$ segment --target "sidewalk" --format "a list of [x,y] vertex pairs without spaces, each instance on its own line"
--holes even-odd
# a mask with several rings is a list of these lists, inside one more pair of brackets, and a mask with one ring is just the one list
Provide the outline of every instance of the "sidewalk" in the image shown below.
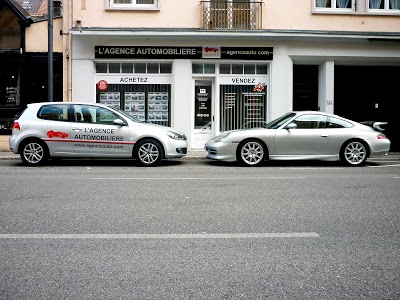
[[[8,142],[9,138],[9,136],[0,135],[0,159],[19,159],[20,157],[19,155],[15,154],[10,151]],[[374,160],[381,160],[400,161],[400,152],[388,152],[390,153],[386,156],[375,158],[372,159]],[[205,151],[193,151],[183,158],[191,159],[196,158],[200,159],[205,157],[206,153]]]

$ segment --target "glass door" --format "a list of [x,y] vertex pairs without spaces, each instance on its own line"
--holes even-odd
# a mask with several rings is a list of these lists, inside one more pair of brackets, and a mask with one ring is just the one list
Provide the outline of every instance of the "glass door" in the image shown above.
[[192,149],[203,149],[205,143],[208,139],[212,137],[214,131],[213,104],[213,90],[212,92],[213,81],[209,80],[195,80],[194,87],[194,132],[192,144]]

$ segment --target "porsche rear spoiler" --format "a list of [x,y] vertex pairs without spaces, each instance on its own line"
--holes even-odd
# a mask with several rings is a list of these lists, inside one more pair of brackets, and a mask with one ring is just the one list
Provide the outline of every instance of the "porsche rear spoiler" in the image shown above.
[[368,121],[364,121],[359,123],[361,123],[361,124],[369,126],[373,128],[378,131],[383,132],[385,129],[380,126],[385,125],[388,123],[386,122],[382,122]]

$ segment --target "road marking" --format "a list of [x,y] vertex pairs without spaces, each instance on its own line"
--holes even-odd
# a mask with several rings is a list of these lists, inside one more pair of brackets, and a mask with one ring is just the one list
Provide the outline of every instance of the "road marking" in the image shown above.
[[212,177],[202,178],[195,178],[197,177],[187,178],[177,177],[171,178],[149,177],[145,178],[141,177],[128,177],[130,178],[124,177],[109,177],[107,178],[90,178],[93,180],[214,180],[258,180],[279,179],[306,179],[306,177],[244,177],[238,178],[228,177],[210,178]]
[[280,169],[285,170],[318,170],[341,170],[345,168],[340,167],[280,167]]
[[400,164],[394,164],[390,165],[386,165],[372,166],[367,166],[373,168],[378,168],[393,167],[400,166]]
[[288,233],[212,233],[190,234],[0,234],[0,239],[134,239],[132,240],[141,239],[245,239],[284,238],[320,238],[319,234],[312,232],[290,232]]

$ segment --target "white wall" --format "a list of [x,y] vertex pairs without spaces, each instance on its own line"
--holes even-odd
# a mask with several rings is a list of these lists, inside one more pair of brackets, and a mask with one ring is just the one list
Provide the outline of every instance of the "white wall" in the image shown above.
[[[190,60],[174,60],[173,65],[173,75],[172,94],[172,127],[183,132],[190,138],[191,130],[192,119],[191,106],[193,101],[192,86],[192,66]],[[189,142],[190,145],[190,139]]]
[[293,63],[289,55],[287,46],[276,46],[274,49],[273,58],[270,75],[270,81],[271,83],[269,87],[271,89],[270,98],[268,103],[269,105],[267,113],[267,117],[268,121],[272,120],[292,110],[293,106],[292,100],[293,96]]
[[318,93],[318,104],[320,111],[331,113],[334,113],[334,61],[327,61],[319,65]]

